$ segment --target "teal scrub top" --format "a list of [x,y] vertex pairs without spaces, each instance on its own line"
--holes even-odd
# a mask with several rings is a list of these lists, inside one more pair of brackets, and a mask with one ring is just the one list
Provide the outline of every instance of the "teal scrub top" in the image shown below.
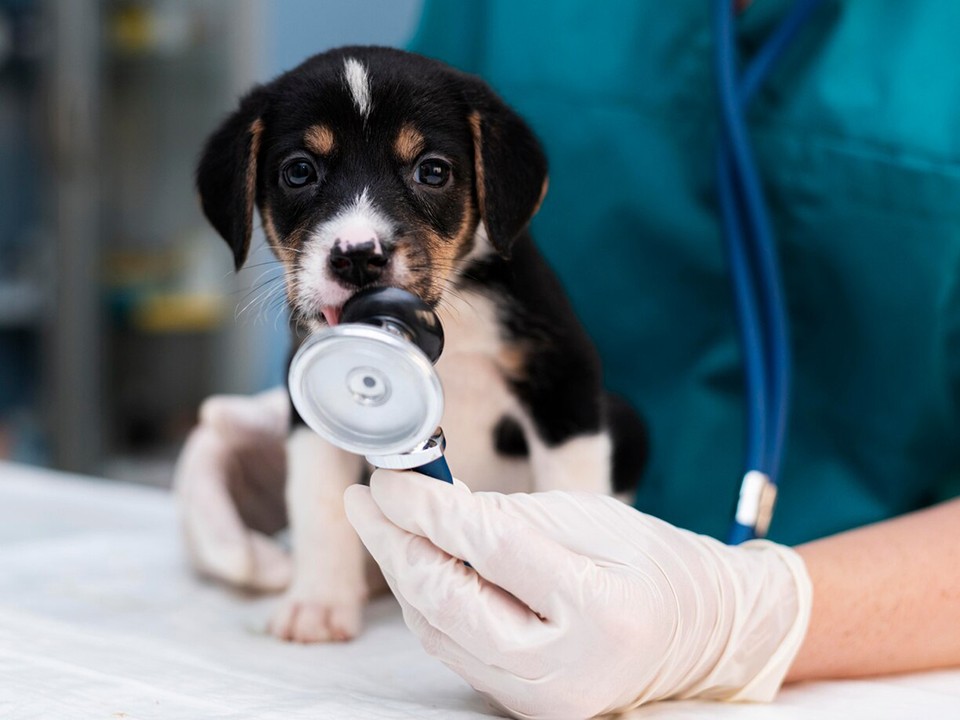
[[[810,20],[750,106],[749,124],[778,240],[791,327],[795,379],[779,501],[769,537],[794,544],[915,509],[960,493],[960,42],[960,3],[949,0],[913,0],[906,2],[825,2]],[[413,49],[482,76],[529,121],[545,145],[551,164],[551,189],[532,227],[535,239],[561,277],[604,359],[607,386],[629,398],[650,424],[651,458],[636,495],[636,507],[683,527],[724,538],[743,472],[744,414],[742,363],[715,198],[716,119],[709,4],[701,0],[489,0],[482,2],[428,1]],[[749,58],[789,6],[781,0],[756,0],[738,18],[740,50]]]

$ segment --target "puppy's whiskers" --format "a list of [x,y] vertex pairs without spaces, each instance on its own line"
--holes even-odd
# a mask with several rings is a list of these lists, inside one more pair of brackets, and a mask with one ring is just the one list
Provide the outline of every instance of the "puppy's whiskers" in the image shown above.
[[278,300],[282,303],[284,300],[284,287],[281,283],[271,289],[269,293],[259,304],[259,308],[255,322],[263,320],[266,324],[268,311],[272,310]]
[[[259,303],[261,304],[261,312],[262,310],[262,305],[275,295],[278,289],[282,289],[282,285],[275,284],[277,277],[269,279],[250,292],[247,296],[259,290],[260,292],[242,308],[235,313],[235,320],[238,321],[250,308]],[[237,307],[239,308],[239,302]]]

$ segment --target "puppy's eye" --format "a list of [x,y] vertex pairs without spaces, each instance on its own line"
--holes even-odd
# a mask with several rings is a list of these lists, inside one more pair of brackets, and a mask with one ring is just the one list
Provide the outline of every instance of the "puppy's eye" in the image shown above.
[[305,159],[296,159],[284,165],[281,171],[281,176],[284,183],[291,188],[301,188],[309,184],[317,181],[318,177],[317,171],[313,163]]
[[442,187],[447,184],[450,177],[451,170],[449,162],[436,158],[429,158],[421,162],[415,170],[414,178],[417,183],[436,188]]

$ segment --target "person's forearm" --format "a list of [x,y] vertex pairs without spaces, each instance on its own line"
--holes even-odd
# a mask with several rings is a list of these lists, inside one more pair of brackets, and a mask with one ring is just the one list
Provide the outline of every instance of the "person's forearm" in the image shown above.
[[814,587],[812,616],[807,636],[787,677],[787,682],[816,679],[866,676],[960,665],[960,500],[954,500],[919,512],[815,541],[796,548],[806,563]]

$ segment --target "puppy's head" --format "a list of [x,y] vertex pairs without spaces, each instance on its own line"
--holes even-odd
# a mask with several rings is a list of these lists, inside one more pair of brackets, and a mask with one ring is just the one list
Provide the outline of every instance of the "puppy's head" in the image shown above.
[[509,256],[511,245],[536,212],[546,187],[546,160],[531,130],[482,81],[425,58],[386,48],[345,48],[318,55],[266,85],[253,89],[208,141],[196,174],[204,213],[231,248],[239,270],[248,253],[256,205],[269,243],[284,266],[287,296],[297,320],[312,328],[338,322],[340,308],[360,287],[395,286],[412,292],[434,305],[467,262],[488,252]]

